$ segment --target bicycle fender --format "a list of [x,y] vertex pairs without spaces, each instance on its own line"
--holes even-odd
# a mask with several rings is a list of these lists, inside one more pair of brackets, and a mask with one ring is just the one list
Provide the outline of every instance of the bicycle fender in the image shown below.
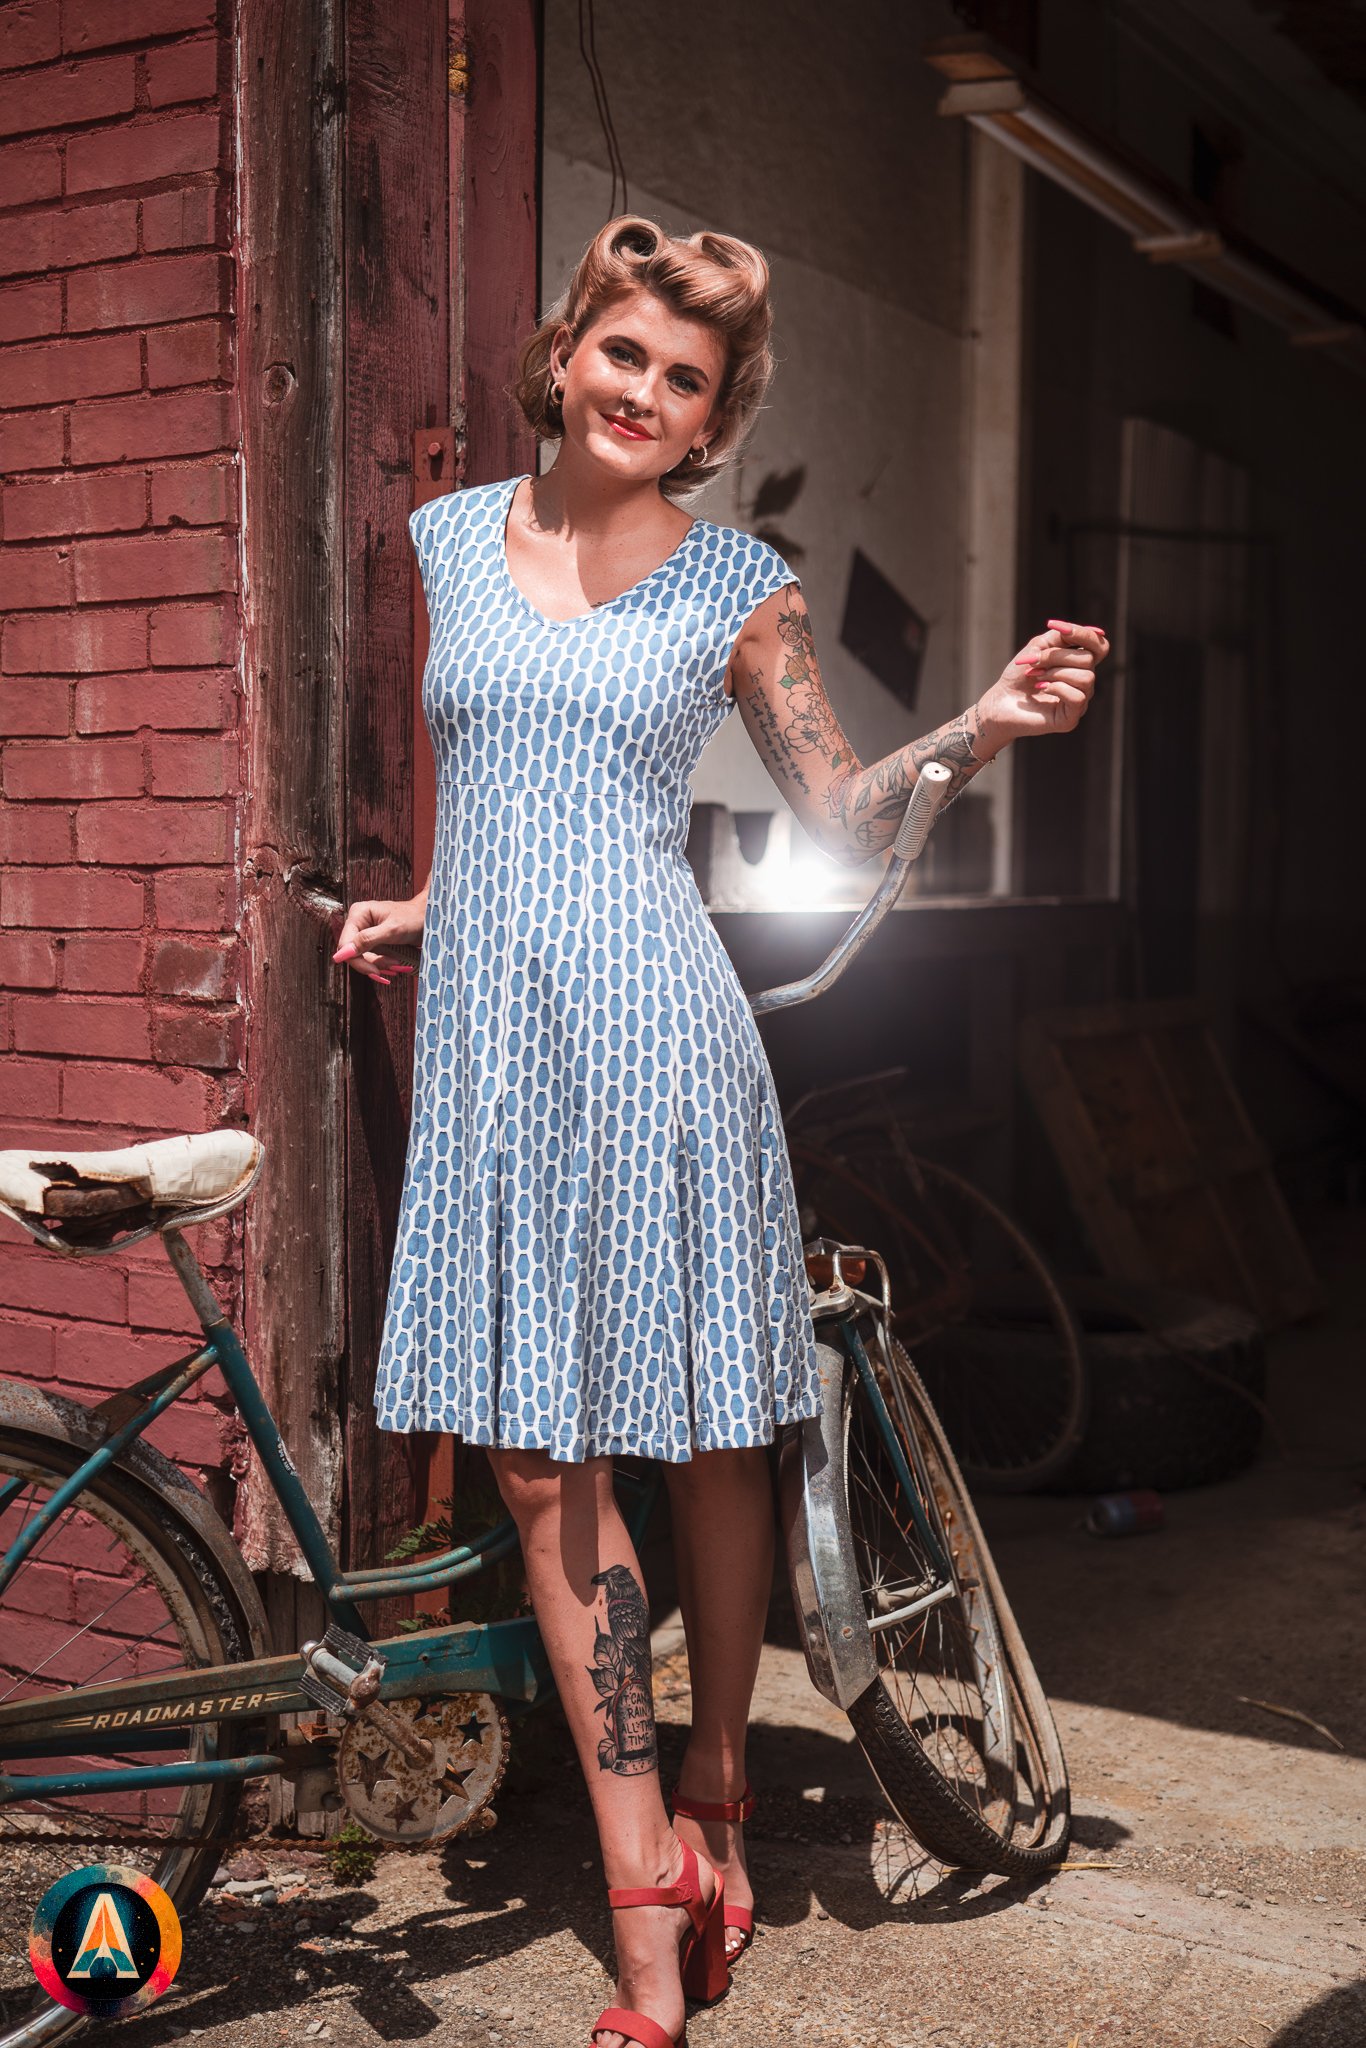
[[809,1673],[818,1692],[845,1710],[877,1679],[878,1669],[867,1621],[848,1522],[845,1482],[843,1381],[848,1362],[842,1349],[817,1341],[816,1349],[822,1396],[821,1415],[791,1426],[785,1433],[780,1459],[780,1496],[793,1601]]
[[[160,1496],[212,1558],[231,1588],[250,1639],[253,1657],[270,1655],[270,1634],[261,1598],[225,1525],[197,1486],[166,1456],[142,1439],[134,1439],[114,1463],[145,1484],[150,1491]],[[35,1436],[73,1444],[87,1454],[98,1449],[105,1436],[104,1421],[77,1401],[23,1382],[0,1378],[0,1415],[8,1425]]]

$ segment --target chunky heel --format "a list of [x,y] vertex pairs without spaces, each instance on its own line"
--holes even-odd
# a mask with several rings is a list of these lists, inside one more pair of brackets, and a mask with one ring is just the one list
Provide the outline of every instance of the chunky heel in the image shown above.
[[[725,1953],[723,1896],[725,1884],[718,1872],[716,1891],[710,1907],[704,1902],[699,1875],[699,1859],[689,1845],[682,1843],[683,1871],[680,1883],[665,1887],[610,1887],[607,1895],[613,1909],[647,1905],[686,1906],[691,1923],[680,1953],[680,1974],[684,1996],[710,2004],[724,1996],[730,1985]],[[686,2048],[686,2029],[673,2041],[658,2023],[628,2008],[610,2007],[595,2022],[589,2048],[596,2048],[596,2037],[602,2030],[616,2030],[643,2048]]]
[[[757,1801],[747,1780],[742,1795],[737,1800],[710,1802],[689,1798],[676,1791],[673,1800],[673,1812],[700,1821],[720,1821],[743,1824],[751,1816]],[[727,1966],[732,1970],[753,1941],[754,1925],[752,1909],[734,1904],[725,1910],[724,1929],[738,1931],[743,1937],[738,1947],[727,1952]]]
[[724,1997],[729,1987],[729,1970],[725,1947],[724,1880],[718,1872],[716,1891],[701,1929],[694,1934],[682,1958],[681,1979],[685,1996],[697,2002],[711,2004]]

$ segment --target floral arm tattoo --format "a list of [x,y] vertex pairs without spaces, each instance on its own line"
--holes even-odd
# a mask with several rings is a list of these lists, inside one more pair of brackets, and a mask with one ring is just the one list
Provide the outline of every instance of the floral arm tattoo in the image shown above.
[[829,812],[843,828],[859,862],[867,859],[890,844],[895,837],[920,770],[930,761],[940,761],[952,771],[944,804],[951,802],[987,762],[973,752],[972,742],[980,737],[984,726],[974,706],[936,730],[864,769],[855,763],[830,783],[825,800]]
[[786,602],[778,617],[778,632],[786,650],[783,673],[778,679],[784,697],[776,704],[758,690],[763,671],[751,670],[750,714],[761,750],[766,751],[778,779],[813,797],[828,820],[841,857],[860,865],[894,840],[921,768],[932,759],[944,763],[953,773],[946,801],[952,801],[986,762],[972,750],[984,729],[975,705],[939,728],[869,766],[861,766],[840,729],[820,681],[809,613],[795,584],[784,593]]

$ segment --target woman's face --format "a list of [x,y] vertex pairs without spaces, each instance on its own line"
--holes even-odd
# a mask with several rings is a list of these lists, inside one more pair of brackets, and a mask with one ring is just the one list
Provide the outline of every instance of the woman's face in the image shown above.
[[564,436],[617,477],[634,481],[663,476],[707,441],[725,370],[725,345],[715,329],[703,322],[678,315],[647,290],[637,287],[595,314],[575,345],[566,327],[556,335],[551,354],[552,381],[563,384]]

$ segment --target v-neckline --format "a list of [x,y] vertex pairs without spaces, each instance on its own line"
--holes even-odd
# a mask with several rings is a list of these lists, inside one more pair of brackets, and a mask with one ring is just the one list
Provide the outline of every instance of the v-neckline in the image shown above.
[[628,599],[633,597],[674,565],[704,522],[695,516],[668,556],[652,570],[615,597],[591,608],[586,612],[558,620],[544,613],[527,597],[512,575],[507,550],[507,532],[516,493],[522,482],[532,480],[530,472],[513,478],[510,490],[502,506],[497,541],[497,551],[501,574],[509,592],[528,614],[544,626],[561,628],[578,625],[608,613]]

